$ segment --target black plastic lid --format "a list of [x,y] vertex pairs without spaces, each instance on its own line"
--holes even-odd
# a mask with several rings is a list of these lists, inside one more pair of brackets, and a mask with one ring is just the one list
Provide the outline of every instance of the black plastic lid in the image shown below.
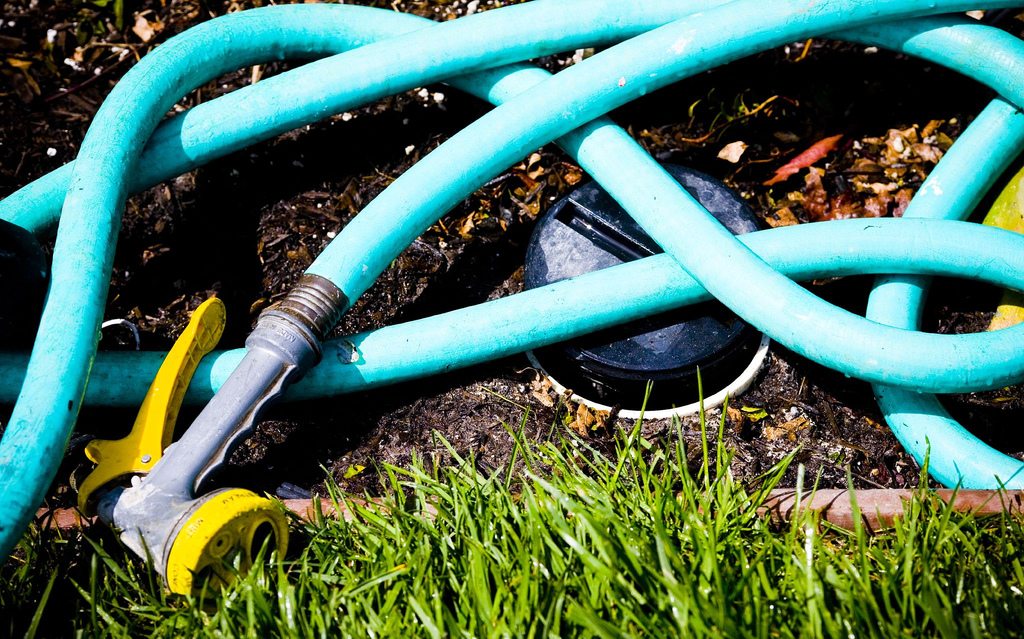
[[49,268],[45,253],[32,235],[24,229],[6,221],[0,220],[0,348],[6,349],[26,347],[31,345],[35,335],[45,298],[49,276]]
[[[710,302],[659,315],[536,351],[534,355],[553,378],[582,397],[599,403],[639,409],[648,380],[656,382],[646,408],[655,410],[690,404],[698,400],[697,370],[699,366],[705,397],[717,392],[739,377],[754,356],[762,335],[719,304]],[[538,223],[528,247],[524,282],[528,289],[663,252],[660,248],[596,182],[582,185],[554,205]],[[665,169],[735,235],[758,230],[757,218],[741,198],[718,181],[702,173],[676,165],[665,165]],[[595,298],[594,304],[615,304],[617,300]]]

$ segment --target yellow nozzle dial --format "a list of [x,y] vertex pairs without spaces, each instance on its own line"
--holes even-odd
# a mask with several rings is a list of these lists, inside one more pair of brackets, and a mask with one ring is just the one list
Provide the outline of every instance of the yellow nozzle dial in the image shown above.
[[276,550],[280,558],[287,550],[288,527],[283,511],[270,500],[243,489],[228,489],[205,496],[179,531],[173,542],[166,561],[166,576],[169,589],[176,594],[187,594],[201,588],[205,582],[216,589],[231,582],[234,576],[248,571],[264,542],[268,542],[268,551]]
[[127,475],[148,473],[170,443],[181,404],[192,377],[201,359],[217,345],[226,324],[226,312],[223,302],[216,298],[211,298],[199,306],[193,313],[189,323],[166,356],[143,401],[131,431],[126,437],[118,440],[94,440],[86,446],[86,456],[97,465],[79,486],[78,507],[87,514],[93,514],[91,499],[96,490],[111,482]]

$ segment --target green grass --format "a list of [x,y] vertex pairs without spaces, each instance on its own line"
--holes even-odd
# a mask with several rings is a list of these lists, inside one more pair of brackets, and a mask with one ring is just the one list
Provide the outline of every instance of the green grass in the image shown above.
[[222,593],[203,602],[168,597],[146,566],[128,557],[110,535],[93,531],[94,540],[31,533],[0,574],[0,634],[154,636],[357,636],[362,637],[615,636],[1011,636],[1024,629],[1024,578],[1019,557],[1024,535],[1020,520],[1009,515],[981,520],[954,513],[922,492],[893,530],[877,535],[828,529],[806,512],[788,523],[773,523],[758,516],[757,508],[782,472],[780,467],[753,488],[740,485],[728,472],[729,453],[719,445],[686,452],[681,439],[656,444],[642,439],[638,427],[617,437],[615,454],[605,455],[577,439],[538,444],[517,438],[516,468],[484,477],[470,460],[429,472],[422,463],[381,469],[388,497],[367,507],[339,496],[354,513],[352,521],[324,520],[296,526],[298,552],[282,564],[264,564]]

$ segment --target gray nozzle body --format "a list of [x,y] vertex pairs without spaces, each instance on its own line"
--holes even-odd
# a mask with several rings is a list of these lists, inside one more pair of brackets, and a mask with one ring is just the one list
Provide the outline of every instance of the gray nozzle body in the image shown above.
[[281,303],[262,313],[255,328],[246,341],[247,352],[237,367],[179,440],[168,448],[149,474],[131,488],[109,493],[100,500],[100,516],[123,531],[123,541],[142,557],[150,556],[163,574],[167,554],[178,530],[196,504],[196,498],[213,472],[227,460],[233,450],[253,432],[263,412],[321,359],[321,343],[347,307],[347,298],[332,282],[319,276],[304,275]]

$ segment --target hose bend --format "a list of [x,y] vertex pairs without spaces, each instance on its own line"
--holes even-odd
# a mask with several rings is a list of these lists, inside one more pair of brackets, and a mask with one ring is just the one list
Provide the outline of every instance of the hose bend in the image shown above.
[[[135,174],[140,154],[163,115],[185,94],[224,73],[259,62],[290,57],[315,57],[330,49],[331,39],[324,37],[324,24],[339,17],[338,7],[292,5],[246,11],[211,20],[169,40],[125,75],[99,110],[85,138],[69,178],[54,250],[51,286],[21,390],[0,445],[0,493],[5,497],[0,507],[0,553],[8,553],[31,518],[58,466],[80,408],[96,350],[117,235],[128,189],[128,176]],[[522,32],[542,7],[525,6],[509,12],[507,21],[482,15],[466,24],[437,25],[442,32],[453,31],[464,47],[462,59],[450,64],[431,65],[416,48],[395,47],[388,59],[421,69],[428,65],[441,76],[501,62],[487,59],[485,39],[503,29]],[[598,39],[611,36],[652,18],[637,9],[619,10],[621,17],[593,27]],[[545,47],[564,46],[573,39],[556,33],[550,43],[518,37],[521,46],[513,54],[528,58],[542,53]],[[360,50],[368,63],[384,59],[371,45]],[[663,0],[651,0],[649,7],[655,17],[671,4]],[[316,101],[304,107],[315,117],[327,115]],[[597,0],[590,10],[612,9],[610,0]],[[372,80],[389,94],[388,76]],[[493,30],[472,28],[478,22],[493,23]],[[322,87],[323,77],[309,78]],[[568,1],[583,8],[581,0]]]
[[[62,200],[50,292],[31,359],[0,358],[4,395],[20,388],[10,423],[0,444],[0,552],[10,552],[52,479],[84,397],[107,398],[137,381],[129,374],[117,385],[112,368],[124,358],[111,354],[92,367],[125,195],[261,139],[403,89],[443,80],[500,104],[409,170],[360,213],[312,265],[307,274],[330,280],[340,293],[339,310],[363,293],[398,253],[442,214],[523,155],[555,139],[606,188],[669,254],[612,274],[604,273],[458,312],[448,323],[481,314],[495,335],[522,319],[521,303],[548,304],[594,286],[621,286],[629,302],[607,314],[551,314],[509,340],[473,345],[448,332],[440,345],[461,344],[458,352],[425,349],[419,363],[404,367],[392,356],[423,331],[444,332],[433,318],[328,344],[332,354],[293,394],[328,394],[428,374],[441,366],[462,365],[547,343],[712,295],[784,346],[840,371],[872,382],[895,433],[919,460],[926,442],[953,455],[964,444],[984,462],[997,456],[914,391],[956,392],[1001,386],[1024,378],[1024,327],[987,335],[937,336],[915,332],[924,282],[919,276],[878,283],[868,320],[831,307],[790,280],[810,268],[759,252],[760,239],[737,240],[713,220],[631,138],[601,115],[669,83],[771,46],[843,29],[838,36],[876,43],[951,65],[997,88],[1005,98],[992,104],[939,165],[925,186],[943,184],[971,166],[957,188],[922,190],[907,216],[962,219],[1024,142],[1024,122],[1015,104],[1024,104],[1024,44],[998,31],[949,17],[890,24],[886,21],[976,8],[963,0],[734,0],[682,4],[671,0],[539,0],[423,29],[423,19],[346,6],[281,6],[238,13],[206,22],[159,47],[124,77],[97,114],[76,160],[0,202],[0,215],[40,233],[54,222]],[[865,261],[850,253],[812,265],[833,274],[854,263],[866,273],[960,274],[1022,289],[1024,283],[961,255],[926,256],[938,241],[969,232],[951,222],[918,222],[922,239],[896,241],[902,221],[879,223],[891,236],[893,254]],[[318,57],[351,49],[202,105],[156,129],[160,119],[182,95],[225,72],[270,59]],[[551,52],[623,41],[554,77],[527,66],[496,68]],[[1006,460],[997,467],[955,462],[938,470],[941,481],[1015,482],[1021,466]],[[205,399],[241,358],[231,352],[216,356],[190,398]],[[851,225],[826,225],[835,230],[813,230],[821,241],[850,240],[858,235]],[[155,369],[153,354],[128,357],[129,369],[140,377]],[[985,239],[1023,254],[1017,241],[997,232]],[[642,292],[636,274],[661,286]],[[990,8],[1012,7],[1016,0],[989,0]],[[981,44],[991,60],[969,55]]]

